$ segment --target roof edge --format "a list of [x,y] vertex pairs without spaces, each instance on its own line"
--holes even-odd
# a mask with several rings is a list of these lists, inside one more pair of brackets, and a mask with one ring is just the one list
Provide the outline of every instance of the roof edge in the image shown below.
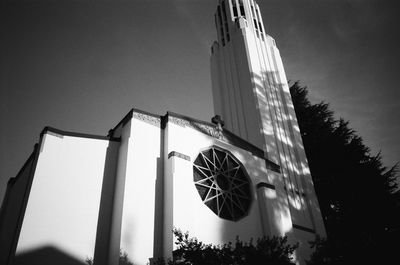
[[[252,153],[252,154],[265,160],[267,168],[271,170],[276,172],[281,173],[279,165],[275,163],[268,159],[264,151],[258,147],[244,139],[238,136],[229,130],[224,128],[222,132],[229,143],[237,146]],[[199,123],[206,126],[215,127],[216,125],[210,122],[207,122],[176,113],[168,111],[165,117],[171,116],[178,118],[183,119],[189,122]],[[195,126],[194,129],[198,130]]]
[[[165,128],[166,123],[168,123],[169,117],[174,117],[180,119],[185,120],[190,123],[193,123],[215,128],[216,125],[212,123],[197,119],[177,113],[171,111],[167,111],[165,115],[159,115],[155,114],[145,111],[134,108],[132,108],[124,117],[114,128],[109,130],[107,137],[102,137],[105,138],[112,139],[113,132],[117,129],[122,125],[123,127],[130,120],[133,118],[133,114],[137,113],[160,119],[161,125],[161,129]],[[254,155],[265,160],[267,168],[271,170],[276,172],[281,173],[279,165],[273,162],[267,158],[265,151],[244,139],[238,136],[229,130],[224,128],[222,133],[223,133],[225,140],[229,143],[237,146],[252,153]],[[206,133],[195,126],[193,128],[204,133]],[[119,138],[113,138],[116,139],[121,139]]]
[[41,137],[45,134],[49,132],[56,133],[54,134],[59,134],[65,136],[75,137],[88,138],[92,139],[105,140],[119,142],[120,140],[120,138],[111,137],[109,136],[105,136],[90,134],[81,133],[75,132],[65,131],[48,126],[47,126],[41,131],[40,136]]

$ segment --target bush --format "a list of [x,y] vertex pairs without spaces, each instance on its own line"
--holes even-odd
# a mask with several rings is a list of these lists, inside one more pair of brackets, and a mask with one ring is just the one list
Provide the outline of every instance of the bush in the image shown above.
[[173,253],[173,261],[168,261],[170,265],[243,265],[273,264],[274,265],[285,265],[294,264],[292,261],[292,255],[298,245],[291,245],[287,244],[287,237],[265,237],[257,239],[255,245],[251,239],[249,243],[244,243],[237,238],[234,246],[230,241],[228,244],[220,245],[205,244],[195,238],[190,238],[188,232],[184,233],[177,229],[174,229],[173,232],[176,238],[176,244],[178,248]]
[[[177,229],[174,229],[173,232],[176,238],[177,249],[173,253],[173,260],[166,261],[161,259],[153,263],[157,265],[246,265],[264,265],[268,264],[275,265],[295,265],[292,261],[292,255],[298,245],[291,245],[287,244],[287,237],[265,237],[257,239],[255,245],[251,239],[249,243],[244,243],[237,237],[234,245],[230,242],[227,244],[221,245],[205,244],[196,238],[190,238],[188,232],[184,233]],[[127,253],[120,251],[119,265],[134,265],[129,259]],[[87,258],[85,262],[89,265],[93,265],[93,258]]]

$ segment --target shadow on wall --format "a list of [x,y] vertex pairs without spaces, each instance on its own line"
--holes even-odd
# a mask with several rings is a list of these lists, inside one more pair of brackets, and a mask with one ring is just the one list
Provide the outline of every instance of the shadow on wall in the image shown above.
[[[252,176],[254,180],[255,179],[264,179],[268,184],[268,178],[266,174],[261,176],[260,175],[262,168],[258,168],[259,164],[252,160],[241,160],[242,163],[248,174]],[[277,207],[275,210],[275,214],[283,217],[284,218],[290,218],[287,215],[287,197],[277,197],[275,207]],[[255,200],[257,192],[257,188],[255,184],[256,183],[252,183],[252,187],[253,199],[251,206],[253,208],[260,208],[259,202]],[[232,236],[232,230],[228,227],[221,227],[221,233],[224,237],[228,237]],[[268,233],[272,231],[263,231],[267,233],[266,236],[274,236]],[[279,181],[284,181],[283,177],[279,180],[275,180],[275,184]],[[242,240],[248,240],[243,238],[239,238]],[[256,238],[253,239],[256,240]],[[289,242],[292,243],[294,242]]]
[[[289,206],[290,219],[293,223],[293,228],[285,234],[290,238],[296,240],[300,238],[302,242],[298,251],[300,253],[306,253],[308,245],[306,239],[315,237],[315,230],[317,229],[312,211],[320,211],[316,201],[311,199],[314,192],[310,174],[306,159],[304,156],[304,149],[291,96],[285,80],[281,80],[278,72],[271,71],[259,73],[252,72],[251,74],[254,87],[256,91],[260,108],[264,108],[267,118],[265,124],[272,126],[270,139],[275,139],[267,144],[269,148],[277,150],[277,152],[272,152],[267,150],[269,159],[273,161],[277,161],[281,168],[281,178],[275,179],[274,186],[284,187],[285,196],[278,197],[275,204],[277,216],[282,216],[289,219],[287,208]],[[254,161],[242,161],[243,165],[248,169],[252,169],[258,166]],[[258,176],[260,170],[249,170],[248,173],[258,179],[262,179],[265,176]],[[227,236],[233,232],[228,229],[223,227],[221,233]],[[307,256],[307,254],[302,254],[299,256]],[[250,119],[254,117],[244,117]]]
[[[285,84],[280,79],[279,72],[269,71],[271,72],[264,72],[261,76],[256,73],[252,73],[256,90],[260,93],[259,98],[261,104],[268,107],[268,113],[272,122],[275,142],[275,147],[278,151],[276,158],[281,167],[281,170],[284,177],[282,181],[286,189],[289,204],[292,211],[298,212],[292,216],[294,222],[302,222],[296,218],[304,219],[308,219],[313,222],[311,215],[307,212],[302,212],[308,208],[315,207],[311,203],[304,195],[312,191],[307,188],[311,185],[309,176],[306,176],[309,170],[307,166],[301,157],[304,152],[304,148],[297,123],[294,107],[291,100],[289,89],[284,89]],[[263,89],[270,88],[267,90]]]
[[56,265],[54,264],[61,265],[88,265],[83,261],[79,260],[71,256],[65,252],[55,247],[51,246],[45,246],[40,248],[20,254],[16,256],[14,260],[13,265]]

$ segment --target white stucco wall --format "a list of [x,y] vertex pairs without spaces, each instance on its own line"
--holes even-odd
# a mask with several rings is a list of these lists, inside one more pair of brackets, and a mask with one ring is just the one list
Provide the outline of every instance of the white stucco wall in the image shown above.
[[[16,254],[17,256],[49,247],[53,248],[74,259],[84,262],[86,258],[93,257],[95,244],[98,215],[107,148],[111,143],[106,140],[102,140],[58,135],[50,132],[44,133],[37,164],[22,226]],[[45,259],[52,259],[51,255]]]
[[[98,264],[118,265],[119,249],[128,255],[129,260],[139,265],[144,265],[149,262],[149,258],[170,257],[174,248],[173,228],[189,231],[190,235],[206,243],[219,244],[234,242],[237,236],[244,241],[270,235],[290,235],[291,242],[302,241],[302,247],[298,253],[307,253],[308,249],[303,247],[313,234],[293,231],[292,220],[282,175],[266,168],[266,160],[260,156],[259,151],[231,135],[238,145],[234,144],[224,136],[222,140],[208,134],[215,129],[214,125],[207,125],[193,121],[187,118],[170,114],[165,129],[160,117],[133,111],[132,118],[125,121],[116,130],[113,136],[121,139],[117,142],[73,136],[63,136],[49,131],[45,133],[39,151],[38,159],[16,253],[17,258],[32,253],[45,256],[45,260],[57,259],[58,254],[83,264],[86,258],[95,257],[95,247]],[[252,202],[248,214],[236,221],[227,220],[219,217],[203,203],[193,180],[193,163],[199,153],[214,146],[227,150],[243,165],[250,182]],[[22,171],[24,181],[29,176]],[[247,150],[254,150],[258,155],[254,154]],[[183,155],[183,157],[170,152],[176,152]],[[103,212],[108,216],[100,216]]]
[[[130,260],[135,264],[143,265],[149,262],[149,258],[153,257],[155,238],[154,239],[155,221],[156,195],[156,184],[157,174],[163,174],[158,169],[162,165],[162,161],[160,157],[161,151],[161,129],[159,124],[157,125],[135,118],[135,113],[130,122],[130,126],[124,126],[122,136],[130,139],[123,139],[121,148],[126,148],[126,160],[125,185],[123,203],[122,222],[120,248],[127,253]],[[124,132],[124,130],[130,130],[130,132]]]
[[[172,237],[169,233],[174,228],[181,229],[183,232],[188,231],[192,237],[196,237],[200,240],[206,243],[221,244],[229,242],[234,242],[237,235],[242,240],[247,242],[251,238],[255,239],[270,234],[265,234],[262,230],[272,230],[263,228],[263,225],[271,225],[262,222],[259,205],[256,185],[261,182],[270,183],[269,175],[265,166],[265,161],[247,151],[205,134],[187,126],[183,127],[170,121],[167,125],[165,154],[175,151],[190,157],[190,161],[181,158],[177,156],[165,157],[166,163],[166,182],[171,183],[166,186],[165,195],[167,205],[165,210],[171,213],[165,215],[167,225],[165,229],[166,247],[167,250],[172,248],[173,242]],[[236,221],[231,221],[220,218],[203,203],[193,181],[193,162],[196,158],[199,152],[212,146],[216,146],[228,150],[242,163],[246,170],[251,181],[252,204],[248,215]],[[267,205],[263,204],[267,207],[273,207],[272,204]],[[271,212],[275,211],[271,208]]]

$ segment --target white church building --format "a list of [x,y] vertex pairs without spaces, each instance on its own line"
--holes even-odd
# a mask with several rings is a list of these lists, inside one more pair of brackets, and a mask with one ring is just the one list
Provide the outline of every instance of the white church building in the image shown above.
[[42,264],[84,265],[87,258],[94,258],[95,265],[117,265],[121,249],[135,265],[145,265],[154,258],[171,257],[174,247],[173,228],[178,228],[206,243],[221,244],[234,241],[237,236],[244,241],[265,236],[288,236],[291,243],[299,242],[300,246],[295,255],[296,263],[303,264],[310,254],[309,241],[315,239],[316,235],[325,237],[325,230],[308,165],[280,54],[273,38],[266,34],[258,5],[254,0],[219,0],[215,17],[218,39],[211,47],[211,73],[215,116],[211,123],[169,112],[161,116],[133,109],[105,136],[90,135],[64,131],[49,127],[44,128],[32,154],[15,178],[10,179],[0,213],[0,265]]

